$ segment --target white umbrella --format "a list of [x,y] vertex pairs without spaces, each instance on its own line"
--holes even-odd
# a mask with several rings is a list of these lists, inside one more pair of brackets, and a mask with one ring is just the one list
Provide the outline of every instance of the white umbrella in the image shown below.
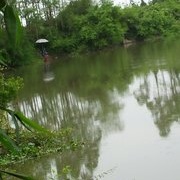
[[38,43],[45,43],[50,42],[46,39],[39,39],[35,42]]

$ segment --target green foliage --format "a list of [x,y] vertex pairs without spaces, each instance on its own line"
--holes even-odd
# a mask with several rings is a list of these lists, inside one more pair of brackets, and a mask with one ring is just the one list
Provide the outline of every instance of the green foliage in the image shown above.
[[[54,43],[56,48],[65,49],[66,52],[70,52],[70,51],[78,49],[82,47],[88,47],[84,49],[100,49],[109,45],[121,43],[124,37],[124,33],[125,31],[120,21],[121,10],[117,7],[114,7],[111,3],[107,2],[103,3],[99,8],[99,6],[90,4],[90,1],[72,1],[59,15],[56,19],[57,19],[59,29],[61,37],[61,40],[55,40],[56,43]],[[78,9],[83,9],[83,11],[77,10]]]
[[6,5],[4,12],[4,19],[6,28],[10,42],[13,48],[15,48],[19,46],[21,40],[22,30],[21,24],[17,14],[12,6],[8,5]]
[[57,16],[56,20],[58,23],[58,28],[57,30],[59,34],[55,40],[52,39],[53,48],[54,46],[57,50],[58,48],[63,52],[71,52],[76,50],[82,47],[86,47],[83,49],[100,49],[104,47],[116,44],[121,44],[124,39],[129,39],[142,40],[147,39],[153,37],[160,37],[167,36],[171,34],[178,35],[180,30],[179,21],[179,12],[180,10],[177,4],[176,0],[172,1],[164,1],[160,3],[151,3],[147,5],[138,6],[133,4],[131,7],[127,7],[123,9],[120,8],[107,1],[102,2],[100,6],[91,4],[90,6],[84,6],[84,10],[81,14],[81,11],[76,11],[75,9],[84,5],[79,6],[83,1],[78,1],[72,2],[64,8],[62,12]]
[[161,37],[166,36],[171,33],[177,36],[180,30],[179,22],[179,18],[180,6],[179,7],[176,1],[176,0],[172,1],[164,1],[160,3],[150,3],[150,5],[142,6],[140,7],[136,5],[131,6],[133,7],[128,7],[123,10],[123,14],[121,18],[122,21],[127,30],[126,33],[126,38],[131,39],[142,39],[142,40],[153,37]]
[[57,36],[59,37],[57,37],[52,41],[51,46],[53,50],[54,51],[58,53],[70,53],[74,51],[75,51],[75,50],[77,47],[77,42],[76,38],[72,37],[64,37],[64,38]]
[[122,16],[120,16],[121,21],[126,31],[125,32],[125,38],[130,39],[136,39],[138,34],[138,26],[140,17],[139,16],[139,7],[137,6],[131,6],[133,7],[128,7],[123,10],[122,12]]
[[12,4],[10,5],[8,1],[2,0],[0,4],[0,9],[2,20],[1,20],[3,24],[0,28],[0,65],[16,66],[21,64],[25,64],[28,60],[32,58],[32,53],[33,55],[34,49],[32,48],[32,44],[30,44],[26,34],[25,34],[21,25],[21,23],[16,10]]
[[10,138],[4,131],[4,130],[0,128],[0,141],[4,147],[6,147],[9,151],[16,152],[18,151],[18,148],[15,144]]
[[23,85],[22,78],[17,77],[17,78],[12,77],[8,78],[5,78],[1,73],[0,76],[0,106],[5,107],[7,106],[7,102],[8,103],[14,99],[17,95],[18,92],[20,88],[22,88]]
[[[10,110],[10,114],[14,113],[13,114],[17,120],[19,120],[23,126],[24,125],[27,129],[31,130],[35,130],[37,132],[41,133],[48,134],[50,135],[51,133],[46,129],[39,125],[33,121],[24,116],[22,113],[18,112],[11,111]],[[7,110],[8,111],[9,113],[9,110]]]
[[147,8],[149,9],[147,11],[145,6],[145,10],[141,12],[142,19],[141,17],[138,27],[138,36],[142,38],[147,38],[153,36],[159,36],[163,35],[168,28],[173,24],[173,17],[171,17],[168,13],[166,9],[163,9],[159,7],[156,5],[152,6]]
[[70,1],[69,5],[67,6],[67,10],[65,11],[70,12],[71,12],[75,15],[86,15],[90,6],[92,5],[92,1],[90,0],[72,0],[74,1]]
[[[27,129],[31,131],[33,131],[33,129],[36,133],[38,132],[43,134],[47,134],[51,135],[51,133],[46,129],[39,125],[35,122],[29,119],[22,114],[23,113],[13,111],[9,109],[5,108],[1,106],[0,107],[1,112],[2,110],[8,113],[12,118],[13,124],[14,122],[16,135],[17,141],[20,137],[19,136],[20,130],[19,123]],[[15,144],[4,131],[4,130],[0,128],[0,141],[4,147],[11,151],[18,152],[18,150],[19,150]]]
[[6,3],[5,0],[1,0],[0,3],[0,10],[5,7]]
[[[7,152],[3,154],[0,159],[0,166],[6,167],[5,166],[7,165],[16,163],[19,161],[30,159],[35,157],[39,157],[43,155],[46,155],[50,153],[58,152],[62,152],[66,150],[70,150],[74,151],[80,149],[85,143],[73,138],[73,133],[72,129],[68,128],[66,129],[62,129],[61,131],[57,132],[52,132],[51,135],[47,134],[36,133],[26,132],[21,132],[19,141],[18,143],[19,151],[18,155],[17,153],[10,152],[12,153],[7,153]],[[16,137],[12,134],[11,133],[11,138],[15,141],[16,141]]]
[[111,3],[105,3],[100,7],[95,6],[94,8],[90,9],[86,17],[81,20],[83,21],[80,21],[79,28],[78,32],[79,32],[78,36],[81,43],[83,43],[89,47],[92,48],[102,48],[109,45],[117,44],[121,43],[124,37],[125,32],[119,20],[119,15],[120,17],[121,13],[116,7],[113,7]]
[[1,170],[0,168],[0,179],[2,179],[1,174],[5,174],[15,177],[19,179],[26,180],[35,180],[31,177],[29,177],[18,173],[7,171]]
[[[49,133],[50,135],[50,132],[39,125],[33,121],[25,117],[22,113],[14,111],[11,110],[7,108],[9,102],[10,102],[14,99],[15,99],[20,88],[22,88],[23,82],[22,84],[22,79],[18,77],[16,78],[13,77],[9,78],[4,78],[4,76],[2,74],[0,77],[0,110],[3,111],[7,112],[10,115],[15,126],[15,132],[18,140],[19,138],[19,133],[20,129],[19,124],[23,125],[26,128],[32,131],[32,130],[36,130],[34,131],[47,134]],[[17,148],[15,144],[9,137],[5,132],[1,126],[0,128],[0,142],[7,148],[12,151],[17,151]]]
[[3,65],[1,66],[6,66],[7,64],[7,62],[9,59],[7,51],[5,49],[1,49],[0,52],[0,66]]

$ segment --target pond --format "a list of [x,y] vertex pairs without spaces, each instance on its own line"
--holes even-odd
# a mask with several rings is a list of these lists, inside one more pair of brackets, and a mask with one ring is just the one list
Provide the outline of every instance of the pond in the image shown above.
[[18,98],[14,103],[17,109],[21,110],[24,114],[30,118],[38,120],[39,123],[52,130],[58,131],[62,128],[73,128],[74,132],[74,137],[86,143],[85,146],[80,150],[74,152],[68,151],[62,154],[58,153],[35,159],[11,167],[22,173],[33,175],[38,180],[60,180],[59,174],[66,168],[68,180],[171,180],[179,180],[180,176],[180,94],[180,40],[169,41],[160,41],[136,44],[128,47],[119,47],[77,57],[71,58],[63,58],[59,57],[53,58],[49,64],[44,64],[39,60],[35,64],[18,69],[16,74],[24,78],[25,85]]

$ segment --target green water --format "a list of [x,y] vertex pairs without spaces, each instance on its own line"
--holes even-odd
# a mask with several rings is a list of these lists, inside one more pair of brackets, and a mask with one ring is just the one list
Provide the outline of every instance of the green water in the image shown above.
[[179,180],[180,176],[179,165],[180,167],[180,59],[180,40],[172,40],[174,41],[155,42],[151,42],[134,45],[127,48],[114,48],[91,54],[73,58],[52,58],[50,65],[45,65],[40,61],[30,66],[19,69],[16,74],[24,78],[25,85],[18,98],[15,103],[16,108],[22,111],[30,118],[36,119],[47,128],[54,130],[58,130],[62,128],[71,127],[75,130],[74,137],[86,142],[85,147],[81,150],[77,152],[66,152],[62,154],[54,154],[15,165],[13,168],[20,172],[35,176],[37,180],[62,179],[58,176],[62,171],[63,167],[69,166],[72,170],[67,175],[70,180],[101,180]]

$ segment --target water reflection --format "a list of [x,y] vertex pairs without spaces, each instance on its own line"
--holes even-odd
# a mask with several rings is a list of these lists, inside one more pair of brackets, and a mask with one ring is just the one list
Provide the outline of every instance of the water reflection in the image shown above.
[[177,123],[180,119],[180,115],[179,111],[180,107],[180,74],[175,71],[171,70],[170,72],[163,70],[157,70],[159,71],[154,71],[145,76],[141,77],[138,79],[139,83],[139,87],[134,93],[135,96],[137,100],[140,105],[146,104],[147,107],[151,112],[155,123],[159,129],[161,137],[162,136],[166,136],[169,134],[172,123],[176,121]]
[[[38,119],[40,123],[47,127],[53,130],[57,130],[68,126],[75,128],[81,125],[86,126],[82,129],[86,129],[88,123],[93,124],[93,128],[95,126],[99,126],[100,121],[105,122],[111,119],[113,122],[118,121],[117,113],[120,109],[121,105],[117,102],[114,101],[107,104],[103,104],[99,101],[88,101],[84,99],[80,99],[69,92],[63,93],[54,95],[49,99],[45,94],[39,95],[38,94],[27,101],[19,102],[18,103],[19,110],[25,113],[25,115],[33,119]],[[116,124],[114,128],[118,128],[118,126],[120,130],[119,123],[117,127]],[[111,128],[115,125],[112,124]]]
[[[82,151],[78,151],[72,152],[73,151],[66,152],[62,154],[53,154],[49,156],[46,156],[46,158],[39,158],[35,160],[28,160],[28,165],[27,163],[23,164],[17,164],[19,172],[23,170],[27,174],[31,174],[39,180],[51,179],[56,180],[64,179],[83,180],[87,179],[88,180],[92,179],[94,169],[96,168],[98,163],[99,149],[99,144],[101,137],[99,137],[96,132],[96,138],[91,141],[86,141],[86,145],[84,149]],[[63,169],[67,167],[69,167],[70,172],[63,173]]]
[[[26,69],[26,71],[20,70],[17,72],[24,78],[25,86],[17,100],[16,108],[24,112],[26,116],[38,120],[39,123],[52,130],[58,130],[62,128],[71,127],[75,130],[73,135],[74,137],[86,142],[85,147],[80,152],[68,152],[61,154],[56,154],[43,158],[30,161],[23,164],[16,165],[16,170],[31,173],[40,180],[53,178],[54,179],[63,179],[59,175],[62,171],[63,167],[70,165],[73,171],[68,174],[69,179],[76,179],[89,180],[105,171],[114,167],[118,164],[116,174],[109,179],[119,180],[122,174],[123,163],[129,166],[123,171],[128,172],[124,177],[128,180],[129,167],[135,164],[131,171],[140,171],[140,176],[147,180],[150,175],[142,172],[147,172],[149,167],[155,172],[155,168],[153,164],[158,158],[162,159],[161,154],[153,154],[154,146],[159,140],[154,140],[155,132],[150,124],[147,125],[144,118],[152,120],[155,125],[158,129],[161,137],[167,137],[174,122],[178,122],[180,118],[180,68],[180,62],[177,60],[180,55],[178,50],[179,46],[178,41],[169,43],[157,42],[153,44],[145,44],[133,45],[125,49],[119,48],[80,57],[57,62],[50,65],[55,77],[52,81],[46,82],[41,79],[44,72],[41,64],[35,68]],[[139,166],[135,163],[146,164],[146,159],[149,159],[150,166]],[[149,152],[148,157],[144,158],[147,152]],[[32,78],[26,75],[32,73]],[[140,167],[145,169],[137,169]],[[135,161],[131,162],[132,158]],[[147,137],[143,138],[145,134]]]
[[52,57],[50,57],[49,55],[45,58],[44,59],[44,71],[43,80],[46,82],[52,81],[54,78],[54,74],[52,70],[51,69]]
[[46,83],[47,82],[52,81],[54,79],[54,75],[53,72],[49,71],[45,71],[43,79]]

